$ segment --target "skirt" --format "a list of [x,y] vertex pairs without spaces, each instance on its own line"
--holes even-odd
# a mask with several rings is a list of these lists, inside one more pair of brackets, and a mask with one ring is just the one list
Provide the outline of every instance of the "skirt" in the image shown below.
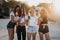
[[39,30],[39,32],[42,32],[44,34],[49,32],[48,26],[47,24],[43,30],[43,25],[40,25]]

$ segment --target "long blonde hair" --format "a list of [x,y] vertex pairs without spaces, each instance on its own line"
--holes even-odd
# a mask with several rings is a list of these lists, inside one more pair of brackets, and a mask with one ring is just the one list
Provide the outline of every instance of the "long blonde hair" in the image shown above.
[[41,18],[42,17],[43,18],[47,18],[47,10],[43,9],[40,11]]

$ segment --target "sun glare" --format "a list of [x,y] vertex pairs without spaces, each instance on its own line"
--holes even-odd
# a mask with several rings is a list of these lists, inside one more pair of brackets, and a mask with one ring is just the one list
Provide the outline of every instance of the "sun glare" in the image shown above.
[[60,0],[55,0],[54,7],[55,7],[55,11],[59,12],[60,11],[60,7],[59,3],[60,5]]
[[51,3],[52,0],[15,0],[18,1],[25,2],[26,3],[30,6],[36,6],[40,3]]

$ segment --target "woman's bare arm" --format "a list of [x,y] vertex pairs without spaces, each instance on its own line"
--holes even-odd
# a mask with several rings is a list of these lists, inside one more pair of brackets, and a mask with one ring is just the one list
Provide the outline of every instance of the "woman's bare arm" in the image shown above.
[[40,27],[41,22],[41,18],[39,17],[37,22],[37,26],[38,24]]

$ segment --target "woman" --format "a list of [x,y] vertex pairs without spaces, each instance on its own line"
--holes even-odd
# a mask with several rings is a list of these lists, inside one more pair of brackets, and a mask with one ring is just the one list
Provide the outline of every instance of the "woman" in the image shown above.
[[14,13],[15,15],[14,20],[17,28],[17,22],[19,21],[21,14],[21,9],[19,5],[16,5],[15,10],[14,8]]
[[14,11],[10,13],[10,21],[7,26],[9,36],[9,40],[13,40],[14,38],[14,28],[17,23],[18,19],[19,19],[20,9],[19,5],[17,5],[14,10]]
[[50,40],[49,32],[48,25],[48,16],[47,18],[48,14],[47,16],[47,11],[43,9],[42,9],[40,13],[41,17],[42,20],[40,20],[40,24],[39,27],[40,25],[39,30],[40,40],[44,40],[43,34],[44,35],[45,35],[46,40]]
[[32,40],[35,40],[37,31],[37,26],[36,21],[38,20],[36,16],[34,14],[34,9],[32,8],[30,12],[30,17],[29,15],[28,19],[29,17],[28,22],[27,34],[27,40],[31,40],[31,36],[32,36]]
[[21,40],[21,34],[22,36],[22,40],[26,40],[26,32],[25,21],[25,15],[24,10],[25,9],[21,8],[21,15],[19,21],[17,23],[17,34],[18,40]]
[[7,27],[9,38],[9,40],[13,40],[14,38],[14,29],[15,25],[14,18],[14,12],[12,10],[10,13],[10,20],[8,24],[7,23]]

